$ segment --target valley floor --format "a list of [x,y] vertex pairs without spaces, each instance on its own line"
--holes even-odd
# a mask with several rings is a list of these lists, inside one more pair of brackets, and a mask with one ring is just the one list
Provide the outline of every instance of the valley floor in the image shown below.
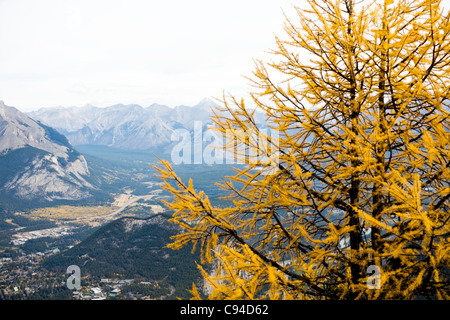
[[[71,299],[118,298],[164,298],[173,294],[173,289],[163,290],[156,284],[152,284],[152,291],[147,287],[144,291],[156,292],[153,297],[147,296],[129,291],[119,295],[120,290],[108,294],[106,286],[102,295],[91,294],[91,288],[99,287],[100,283],[94,279],[85,279],[85,290],[76,294],[68,291],[65,282],[69,275],[63,274],[47,274],[41,269],[40,265],[43,260],[75,245],[80,241],[71,241],[65,242],[65,247],[52,245],[45,241],[46,250],[27,252],[20,249],[28,242],[64,237],[76,233],[80,227],[97,228],[119,218],[126,216],[144,218],[157,214],[165,212],[159,201],[161,191],[156,184],[151,182],[147,184],[151,189],[147,195],[134,195],[130,189],[124,193],[116,195],[113,202],[109,205],[97,206],[72,206],[68,205],[35,209],[28,213],[17,212],[15,216],[25,216],[29,220],[51,222],[56,226],[49,228],[36,229],[31,231],[21,231],[26,228],[15,223],[10,218],[4,221],[14,226],[14,232],[11,237],[9,250],[16,248],[18,254],[13,257],[0,257],[0,299],[14,299],[41,298],[41,293],[43,298]],[[110,291],[121,288],[117,283],[114,287],[109,286]]]

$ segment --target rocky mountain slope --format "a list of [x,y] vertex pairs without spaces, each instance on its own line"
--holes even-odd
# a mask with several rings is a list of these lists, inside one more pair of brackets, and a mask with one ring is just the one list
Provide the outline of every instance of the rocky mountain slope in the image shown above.
[[0,101],[0,199],[18,199],[42,201],[65,200],[78,200],[90,197],[92,191],[96,189],[95,182],[91,177],[91,173],[84,157],[71,146],[65,137],[52,128],[30,118],[15,108],[7,106]]

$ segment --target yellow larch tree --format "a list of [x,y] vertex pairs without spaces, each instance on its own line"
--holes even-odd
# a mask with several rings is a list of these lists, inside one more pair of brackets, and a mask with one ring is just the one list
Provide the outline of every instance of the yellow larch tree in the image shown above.
[[[449,299],[450,231],[450,30],[449,15],[438,0],[355,1],[351,0],[308,0],[309,10],[296,8],[297,18],[286,20],[284,38],[278,38],[272,62],[257,61],[251,81],[254,88],[250,95],[251,106],[265,113],[268,126],[279,133],[277,139],[263,133],[246,101],[224,94],[223,109],[216,110],[213,120],[217,131],[227,138],[232,131],[233,139],[227,139],[228,148],[238,145],[245,154],[246,166],[236,168],[236,174],[220,182],[234,204],[224,209],[212,206],[206,194],[195,190],[192,181],[184,182],[175,174],[169,162],[164,161],[156,168],[174,199],[165,204],[174,211],[173,220],[183,228],[184,232],[176,236],[171,247],[175,249],[193,242],[201,251],[204,262],[215,261],[213,274],[203,273],[211,288],[209,299],[413,299],[418,298]],[[249,135],[237,133],[257,133],[264,143],[254,143]],[[198,287],[191,291],[198,298]]]

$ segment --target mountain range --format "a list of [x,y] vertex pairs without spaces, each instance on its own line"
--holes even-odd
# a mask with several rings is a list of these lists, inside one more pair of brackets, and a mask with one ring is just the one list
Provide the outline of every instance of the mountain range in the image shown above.
[[170,147],[171,137],[174,130],[181,128],[192,130],[195,121],[201,121],[203,125],[211,124],[209,107],[216,104],[210,99],[204,99],[194,107],[180,106],[173,108],[156,104],[144,108],[140,106],[119,104],[103,108],[88,105],[83,107],[58,108],[44,108],[26,114],[0,101],[0,208],[14,207],[13,202],[25,200],[35,204],[49,201],[66,200],[80,200],[90,198],[96,191],[101,192],[101,181],[93,172],[83,155],[76,150],[72,145],[100,145],[114,147],[121,150],[128,149],[143,150],[161,146]]
[[[178,106],[173,108],[157,104],[144,107],[134,104],[127,105],[119,104],[107,107],[99,107],[88,105],[81,107],[64,107],[42,108],[33,112],[24,113],[0,101],[0,209],[10,206],[14,199],[26,200],[33,204],[40,202],[92,199],[93,195],[100,195],[104,188],[101,178],[104,174],[91,169],[93,164],[87,162],[85,156],[75,149],[84,150],[98,146],[117,149],[121,154],[123,150],[138,151],[149,150],[160,155],[168,155],[178,141],[172,141],[173,133],[180,129],[194,134],[194,140],[198,137],[198,123],[203,130],[212,124],[211,115],[211,108],[219,107],[212,99],[206,98],[194,106]],[[264,124],[263,114],[255,112],[255,121]],[[194,148],[195,153],[203,150]],[[97,166],[101,170],[102,166]]]
[[193,107],[183,105],[172,108],[163,105],[153,104],[145,108],[135,104],[126,105],[120,104],[104,107],[97,107],[90,105],[82,107],[63,107],[43,108],[26,114],[31,118],[56,129],[67,138],[72,145],[103,145],[123,149],[129,149],[144,150],[167,145],[171,143],[171,137],[174,130],[179,129],[193,130],[195,121],[201,121],[203,128],[213,122],[209,119],[211,113],[210,106],[218,106],[212,99],[206,98]]

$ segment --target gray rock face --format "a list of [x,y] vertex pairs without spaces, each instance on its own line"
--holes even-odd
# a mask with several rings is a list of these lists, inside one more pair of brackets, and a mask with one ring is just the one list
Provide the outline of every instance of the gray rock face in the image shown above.
[[48,139],[48,134],[46,129],[36,122],[15,108],[7,106],[0,100],[0,154],[6,153],[10,150],[21,148],[28,145],[29,146],[43,150],[53,154],[58,157],[62,157],[66,159],[67,155],[68,147],[60,144],[57,144]]
[[95,188],[82,176],[88,176],[89,172],[86,162],[83,156],[79,156],[76,160],[69,162],[64,168],[58,161],[58,157],[49,154],[42,157],[36,157],[29,166],[22,171],[18,172],[13,178],[5,183],[4,188],[12,191],[17,196],[24,199],[31,199],[43,197],[44,200],[50,201],[58,199],[63,200],[79,200],[90,196],[88,189]]
[[89,181],[90,172],[85,158],[71,147],[66,138],[53,129],[33,120],[15,108],[6,106],[0,101],[0,159],[4,167],[0,179],[0,191],[22,199],[30,200],[34,199],[50,201],[58,199],[69,200],[78,200],[90,197],[90,192],[96,187]]

